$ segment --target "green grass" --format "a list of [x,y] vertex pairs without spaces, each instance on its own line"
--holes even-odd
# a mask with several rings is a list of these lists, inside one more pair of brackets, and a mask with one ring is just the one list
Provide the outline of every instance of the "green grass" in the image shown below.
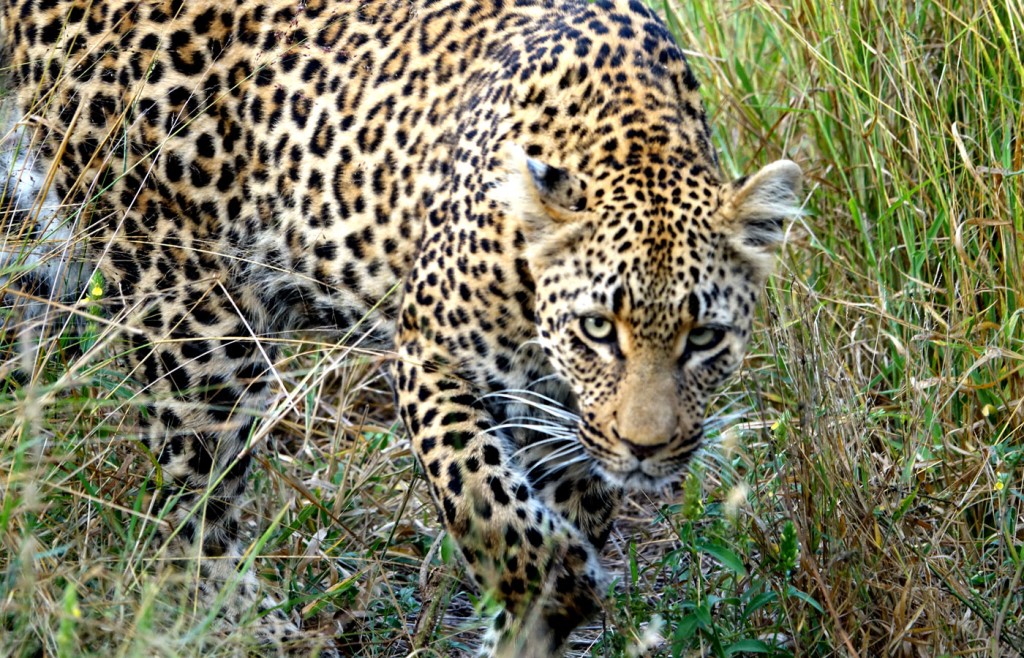
[[[670,6],[671,23],[700,78],[726,173],[736,176],[783,156],[805,167],[807,216],[797,222],[763,305],[759,332],[742,376],[722,396],[750,407],[745,421],[712,447],[672,498],[632,497],[605,555],[617,585],[606,613],[577,635],[572,655],[633,656],[641,643],[657,656],[1012,656],[1024,653],[1024,47],[1024,8],[1017,2],[848,0],[842,3],[695,0]],[[0,379],[0,655],[234,655],[250,641],[244,628],[229,636],[203,623],[209,611],[190,610],[183,576],[152,543],[154,521],[139,493],[150,464],[121,420],[130,401],[114,365],[51,341],[39,353],[14,337],[12,317],[5,328]],[[278,369],[282,388],[268,414],[276,420],[244,516],[254,537],[266,539],[255,566],[264,580],[278,585],[309,625],[340,636],[349,655],[454,655],[473,642],[473,597],[458,584],[465,578],[448,544],[431,553],[437,520],[393,413],[378,359],[352,356],[330,345],[292,345]],[[94,326],[101,347],[107,325]]]

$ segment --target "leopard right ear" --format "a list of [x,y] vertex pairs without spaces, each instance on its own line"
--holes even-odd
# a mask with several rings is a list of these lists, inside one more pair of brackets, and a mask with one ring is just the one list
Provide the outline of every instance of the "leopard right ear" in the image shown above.
[[526,156],[526,166],[532,180],[532,186],[540,202],[546,207],[553,211],[560,212],[579,212],[587,209],[586,186],[582,180],[571,175],[564,169],[549,165],[530,157]]
[[585,226],[582,220],[588,207],[587,185],[583,179],[562,168],[551,165],[529,156],[517,144],[509,144],[506,148],[505,178],[493,190],[491,196],[505,207],[507,216],[519,224],[527,243],[527,260],[536,263],[576,242]]
[[571,222],[578,218],[577,214],[588,209],[586,182],[564,169],[546,163],[527,155],[521,147],[510,143],[506,148],[506,178],[494,189],[493,197],[505,205],[511,215],[532,223],[565,222]]

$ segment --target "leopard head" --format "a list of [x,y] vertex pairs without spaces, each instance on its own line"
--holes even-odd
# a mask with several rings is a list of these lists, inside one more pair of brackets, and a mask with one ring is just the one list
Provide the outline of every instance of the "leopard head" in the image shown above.
[[535,311],[538,338],[557,373],[575,393],[580,419],[576,436],[592,460],[594,470],[612,483],[633,488],[653,489],[678,476],[702,441],[708,403],[714,391],[739,367],[750,338],[755,306],[784,235],[784,221],[799,212],[801,168],[785,159],[768,165],[751,177],[720,184],[714,165],[696,164],[665,153],[624,169],[571,171],[529,157],[513,148],[511,175],[504,189],[510,216],[520,223],[526,245],[525,256],[536,284]]

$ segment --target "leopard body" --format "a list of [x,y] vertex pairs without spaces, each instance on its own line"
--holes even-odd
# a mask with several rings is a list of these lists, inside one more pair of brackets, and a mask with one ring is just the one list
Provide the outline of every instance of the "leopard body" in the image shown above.
[[740,363],[751,332],[754,309],[787,217],[796,210],[800,171],[789,161],[774,162],[749,179],[723,183],[695,77],[660,18],[639,0],[260,0],[225,3],[206,0],[6,0],[0,4],[9,93],[4,105],[8,210],[5,266],[17,265],[6,282],[40,298],[78,300],[94,267],[103,273],[110,312],[127,316],[123,361],[145,397],[140,434],[160,464],[184,541],[212,557],[238,555],[238,503],[250,464],[249,442],[267,397],[279,348],[268,337],[300,332],[395,352],[393,377],[398,407],[447,530],[455,538],[476,581],[503,603],[485,653],[547,656],[559,651],[571,630],[598,610],[606,587],[597,558],[625,490],[657,488],[680,473],[701,442],[708,399]]

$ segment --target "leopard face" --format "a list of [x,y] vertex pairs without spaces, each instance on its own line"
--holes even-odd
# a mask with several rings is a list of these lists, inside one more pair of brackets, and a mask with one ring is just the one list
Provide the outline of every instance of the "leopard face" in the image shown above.
[[[786,160],[766,168],[752,179],[720,184],[713,161],[685,161],[661,148],[659,155],[642,157],[643,169],[579,176],[518,154],[518,183],[531,191],[512,212],[532,218],[527,252],[537,284],[537,318],[540,341],[558,374],[571,386],[580,414],[576,437],[592,460],[592,468],[612,485],[654,490],[680,474],[703,440],[706,409],[712,395],[740,365],[749,340],[756,302],[769,271],[771,254],[781,237],[781,212],[792,212],[799,188],[800,169]],[[599,179],[605,193],[593,193]]]

